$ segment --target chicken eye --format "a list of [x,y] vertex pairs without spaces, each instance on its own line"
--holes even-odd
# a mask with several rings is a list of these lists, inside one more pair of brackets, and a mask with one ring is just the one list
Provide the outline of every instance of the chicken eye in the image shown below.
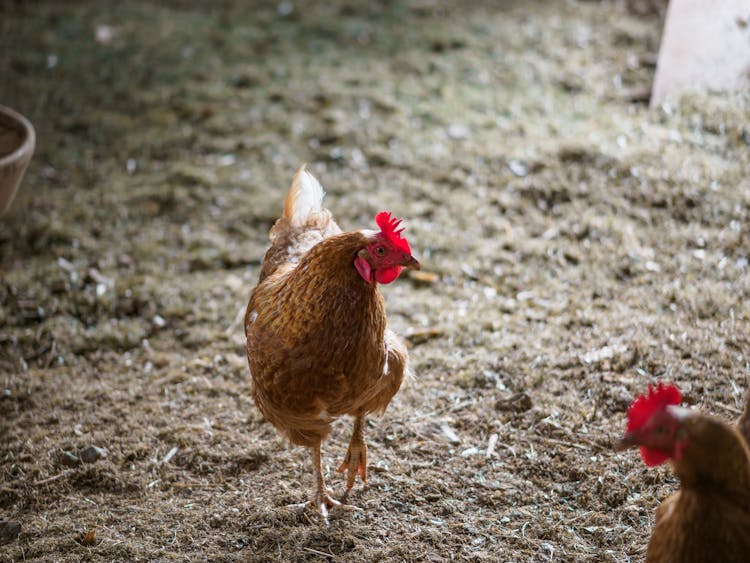
[[657,425],[654,430],[655,434],[662,435],[666,434],[667,433],[667,429],[665,425]]
[[375,251],[377,255],[382,256],[386,253],[386,249],[384,247],[380,246],[375,248]]

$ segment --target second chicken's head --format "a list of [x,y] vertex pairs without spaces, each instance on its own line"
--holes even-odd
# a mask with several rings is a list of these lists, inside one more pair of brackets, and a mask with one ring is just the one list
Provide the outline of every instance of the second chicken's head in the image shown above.
[[643,461],[650,466],[660,465],[669,459],[679,461],[687,445],[687,436],[683,429],[683,422],[691,411],[678,406],[682,399],[680,391],[672,384],[666,386],[659,382],[656,388],[649,386],[648,393],[640,396],[632,403],[628,410],[628,420],[626,434],[617,445],[619,450],[639,445]]
[[401,236],[404,229],[399,227],[401,220],[391,216],[390,212],[382,211],[376,215],[376,222],[380,230],[370,237],[367,245],[358,252],[353,263],[362,278],[366,281],[387,284],[395,280],[400,274],[403,268],[419,269],[419,262],[412,256],[410,247],[406,238]]

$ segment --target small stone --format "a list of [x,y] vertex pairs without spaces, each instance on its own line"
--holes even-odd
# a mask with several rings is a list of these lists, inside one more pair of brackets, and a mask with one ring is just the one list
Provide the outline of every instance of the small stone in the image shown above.
[[85,463],[92,463],[100,459],[104,459],[109,455],[105,449],[92,445],[87,447],[80,452],[80,459]]
[[14,521],[0,521],[0,543],[4,543],[12,541],[16,539],[20,534],[21,530],[21,526],[20,522]]
[[57,460],[59,464],[68,467],[76,467],[80,465],[81,461],[76,455],[69,451],[63,450],[58,456]]
[[523,177],[528,174],[528,170],[527,166],[523,163],[517,160],[510,160],[508,163],[508,167],[515,176],[519,177]]
[[114,28],[108,25],[98,25],[95,29],[94,37],[96,42],[102,44],[107,44],[111,42],[115,34]]
[[291,15],[294,11],[294,4],[289,1],[281,1],[277,6],[277,12],[279,16],[285,17]]
[[470,134],[470,130],[466,125],[459,123],[453,123],[448,126],[447,131],[448,135],[451,139],[458,140],[462,140],[468,138]]

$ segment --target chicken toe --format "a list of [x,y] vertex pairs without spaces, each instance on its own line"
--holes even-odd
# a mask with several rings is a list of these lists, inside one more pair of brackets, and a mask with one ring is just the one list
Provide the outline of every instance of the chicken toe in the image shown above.
[[311,500],[298,504],[289,505],[288,508],[302,508],[311,506],[321,514],[326,527],[330,527],[330,522],[328,517],[329,509],[336,507],[354,511],[362,510],[357,507],[343,503],[332,498],[332,491],[327,487],[323,473],[320,445],[311,448],[313,459],[313,467],[315,475],[315,492]]
[[287,505],[287,508],[304,508],[311,507],[320,514],[326,527],[330,527],[329,514],[329,510],[333,508],[339,508],[352,511],[360,511],[361,509],[355,506],[343,503],[334,499],[331,490],[327,488],[323,490],[317,490],[311,500],[302,503]]
[[328,510],[333,507],[342,506],[342,503],[336,500],[329,494],[329,490],[317,490],[314,497],[310,502],[321,515],[327,528],[331,526],[328,517]]

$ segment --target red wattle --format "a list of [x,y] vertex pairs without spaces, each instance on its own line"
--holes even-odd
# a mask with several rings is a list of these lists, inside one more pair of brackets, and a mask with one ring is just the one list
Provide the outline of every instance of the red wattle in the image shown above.
[[657,466],[662,464],[668,460],[670,456],[667,454],[641,446],[640,450],[642,458],[648,467],[652,467]]
[[387,284],[393,282],[400,274],[402,270],[402,266],[393,266],[393,267],[376,270],[374,276],[376,282],[383,284]]

